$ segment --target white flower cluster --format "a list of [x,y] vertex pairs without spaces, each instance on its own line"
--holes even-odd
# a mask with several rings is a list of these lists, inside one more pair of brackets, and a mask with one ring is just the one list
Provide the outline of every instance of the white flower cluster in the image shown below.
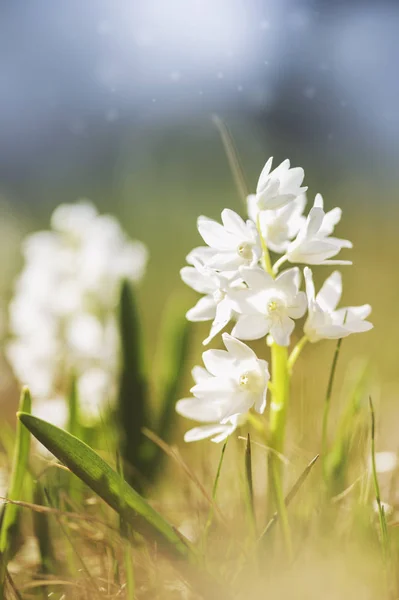
[[94,205],[85,201],[74,204],[60,205],[52,215],[51,230],[35,233],[27,237],[23,246],[24,268],[16,282],[15,295],[10,305],[10,333],[12,337],[6,348],[8,358],[18,379],[29,386],[34,398],[34,414],[53,416],[52,421],[61,426],[65,425],[67,414],[66,395],[73,375],[76,379],[81,417],[87,421],[98,419],[99,414],[115,398],[119,358],[119,337],[115,311],[118,301],[122,278],[136,283],[143,275],[147,261],[147,249],[139,242],[129,240],[117,221],[109,215],[99,215]]
[[[244,220],[232,210],[226,209],[221,213],[222,224],[202,216],[198,218],[198,231],[207,245],[196,248],[187,256],[188,265],[181,270],[182,280],[196,291],[204,295],[186,315],[190,321],[212,321],[209,337],[204,341],[205,345],[231,321],[235,322],[231,335],[223,334],[223,340],[228,352],[213,349],[205,352],[203,358],[206,370],[197,366],[192,373],[197,384],[190,390],[195,397],[179,401],[176,408],[181,415],[207,424],[189,431],[185,437],[186,442],[212,436],[214,441],[220,441],[232,433],[236,427],[247,419],[248,412],[253,406],[259,413],[264,411],[269,377],[267,363],[258,359],[250,348],[238,340],[254,340],[268,336],[279,346],[288,346],[297,320],[307,314],[304,331],[307,341],[316,342],[322,339],[335,339],[373,328],[370,322],[365,321],[372,308],[368,305],[336,309],[342,293],[342,280],[338,270],[329,276],[316,296],[314,289],[312,271],[307,265],[304,269],[306,292],[301,291],[301,271],[297,266],[278,273],[284,263],[315,265],[350,264],[350,261],[334,259],[342,248],[352,248],[351,241],[333,237],[334,228],[340,220],[342,212],[339,207],[325,213],[321,194],[317,195],[307,217],[303,215],[306,204],[306,188],[302,186],[304,171],[300,168],[291,168],[288,159],[271,172],[272,159],[269,159],[260,175],[256,192],[247,199],[248,221]],[[281,255],[272,266],[269,256],[269,250]]]

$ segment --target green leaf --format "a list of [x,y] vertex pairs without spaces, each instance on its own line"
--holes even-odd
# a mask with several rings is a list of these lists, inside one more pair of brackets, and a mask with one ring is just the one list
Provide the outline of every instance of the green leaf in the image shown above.
[[[156,384],[160,407],[160,413],[156,425],[150,424],[149,428],[153,428],[160,439],[169,443],[176,417],[175,407],[186,371],[184,367],[188,362],[188,356],[192,334],[192,327],[185,317],[186,310],[184,301],[174,295],[170,300],[164,313],[159,346],[157,352],[158,356]],[[147,445],[144,449],[142,469],[148,479],[153,480],[161,468],[164,456],[164,452],[147,439]]]
[[[26,474],[28,469],[28,465],[30,442],[30,434],[18,421],[17,425],[15,446],[9,487],[7,495],[8,499],[13,500],[21,500],[21,495]],[[8,504],[4,508],[0,528],[0,588],[3,592],[3,588],[8,560],[17,528],[18,516],[18,505]],[[31,396],[28,388],[24,387],[21,393],[19,408],[29,416],[31,409]]]
[[78,477],[96,493],[124,519],[131,524],[134,530],[151,539],[155,538],[168,549],[179,555],[194,558],[193,552],[181,535],[107,464],[103,459],[84,443],[69,433],[34,416],[23,413],[18,413],[19,419],[32,434],[50,451]]
[[121,432],[121,455],[124,462],[126,481],[137,486],[141,483],[136,476],[140,470],[140,456],[145,438],[142,431],[148,422],[146,413],[148,405],[147,383],[144,366],[143,355],[143,348],[139,315],[132,288],[128,282],[124,280],[121,290],[119,317],[119,322],[121,342],[121,367],[118,406],[119,423]]

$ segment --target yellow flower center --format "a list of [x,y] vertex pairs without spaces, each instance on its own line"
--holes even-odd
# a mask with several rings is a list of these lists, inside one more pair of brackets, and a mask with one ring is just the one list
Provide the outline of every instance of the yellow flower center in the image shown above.
[[251,260],[253,256],[252,244],[244,242],[237,247],[237,252],[240,257],[246,260]]
[[262,389],[263,385],[263,380],[261,374],[256,371],[249,371],[241,374],[239,378],[239,386],[242,390],[255,393],[259,393]]

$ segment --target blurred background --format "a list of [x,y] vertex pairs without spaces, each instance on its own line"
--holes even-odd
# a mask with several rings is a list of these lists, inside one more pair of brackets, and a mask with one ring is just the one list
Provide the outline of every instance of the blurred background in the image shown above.
[[[305,169],[309,204],[317,191],[324,195],[326,207],[342,206],[345,215],[337,235],[354,240],[353,267],[344,272],[345,302],[353,304],[372,303],[375,331],[344,341],[340,371],[349,368],[351,355],[368,357],[378,385],[377,396],[384,399],[387,440],[395,438],[395,421],[390,417],[397,408],[397,387],[399,323],[398,310],[399,278],[397,274],[398,240],[397,176],[399,127],[399,80],[397,76],[399,8],[398,1],[335,0],[94,0],[62,2],[3,0],[0,10],[0,243],[1,254],[0,291],[3,336],[7,335],[7,304],[12,292],[12,281],[21,267],[20,242],[28,232],[48,227],[51,213],[58,204],[88,197],[102,211],[118,216],[127,232],[147,244],[151,258],[146,277],[139,291],[149,343],[149,357],[157,335],[161,312],[168,297],[179,290],[188,295],[187,306],[196,299],[178,279],[187,252],[201,241],[195,229],[198,214],[218,218],[224,206],[243,212],[212,115],[217,113],[230,127],[252,190],[267,158],[274,155],[276,164],[286,158]],[[307,349],[301,361],[301,398],[311,388],[319,400],[324,397],[334,342]],[[17,390],[5,362],[1,363],[0,390],[3,406]],[[305,422],[312,428],[311,410],[304,408]],[[318,269],[319,282],[329,270]]]

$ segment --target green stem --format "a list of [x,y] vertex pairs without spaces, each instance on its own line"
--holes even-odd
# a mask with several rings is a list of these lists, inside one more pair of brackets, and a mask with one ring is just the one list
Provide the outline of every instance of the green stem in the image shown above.
[[277,275],[280,268],[288,259],[286,255],[283,255],[281,258],[276,261],[273,267],[273,272],[274,276]]
[[306,335],[301,338],[293,349],[288,359],[288,370],[290,375],[292,374],[293,368],[302,351],[308,340],[308,339]]
[[277,456],[284,453],[284,447],[287,410],[289,398],[289,391],[290,379],[288,367],[288,352],[287,348],[273,343],[271,348],[273,389],[269,420],[269,446],[273,451],[269,453],[268,462],[269,502],[269,517],[273,514],[275,507],[278,513],[283,532],[285,543],[289,556],[292,556],[292,547],[290,530],[286,506],[284,501],[282,463]]
[[257,218],[257,227],[261,243],[262,251],[262,265],[265,271],[274,277],[273,273],[273,269],[268,248],[265,240],[263,236],[261,231],[260,220],[260,213],[258,213]]

